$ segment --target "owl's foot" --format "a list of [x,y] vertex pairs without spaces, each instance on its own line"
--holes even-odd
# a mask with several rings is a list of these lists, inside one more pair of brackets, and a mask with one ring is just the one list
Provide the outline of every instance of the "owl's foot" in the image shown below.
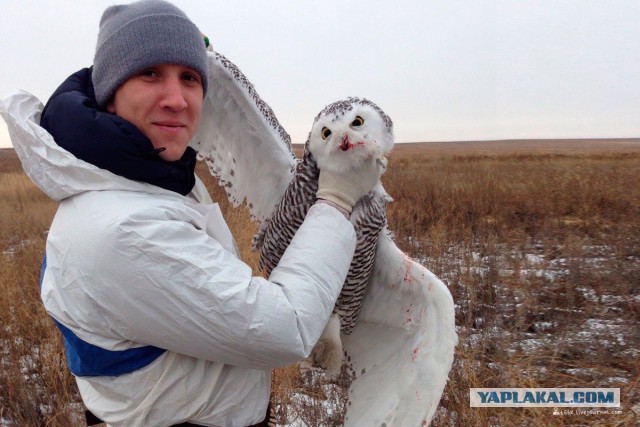
[[314,347],[310,355],[310,359],[313,366],[319,366],[326,370],[326,374],[331,378],[337,377],[340,373],[343,360],[343,349],[340,334],[340,319],[338,315],[334,313],[330,318],[319,340]]

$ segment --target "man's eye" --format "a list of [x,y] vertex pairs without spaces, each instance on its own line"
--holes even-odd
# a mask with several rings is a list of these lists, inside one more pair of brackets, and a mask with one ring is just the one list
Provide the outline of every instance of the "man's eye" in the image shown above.
[[199,76],[194,74],[188,73],[187,73],[183,75],[183,79],[190,82],[200,82],[200,80]]
[[141,72],[140,73],[141,76],[150,77],[157,77],[158,75],[157,71],[154,69],[146,69]]

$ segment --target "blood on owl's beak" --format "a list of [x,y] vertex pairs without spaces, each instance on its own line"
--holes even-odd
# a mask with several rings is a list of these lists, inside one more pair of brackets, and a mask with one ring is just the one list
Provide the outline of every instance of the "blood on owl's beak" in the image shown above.
[[345,134],[342,139],[342,143],[341,143],[340,147],[342,151],[346,151],[352,148],[353,146],[353,144],[351,143],[347,134]]

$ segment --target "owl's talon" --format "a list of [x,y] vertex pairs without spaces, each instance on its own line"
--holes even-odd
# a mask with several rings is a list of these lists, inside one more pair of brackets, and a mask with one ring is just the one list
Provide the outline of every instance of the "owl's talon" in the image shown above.
[[338,376],[341,370],[343,359],[343,349],[340,334],[340,317],[334,313],[330,318],[319,340],[314,347],[311,353],[310,358],[312,365],[322,367],[330,378],[334,378]]
[[385,171],[387,167],[388,161],[386,157],[384,156],[380,156],[380,157],[376,159],[377,164],[381,166],[382,170]]

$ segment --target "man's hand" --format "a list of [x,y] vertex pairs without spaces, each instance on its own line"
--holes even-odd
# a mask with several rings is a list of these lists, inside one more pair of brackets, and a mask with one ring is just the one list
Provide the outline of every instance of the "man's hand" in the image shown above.
[[343,209],[350,213],[359,199],[371,191],[379,181],[381,175],[386,168],[387,162],[386,158],[382,157],[371,157],[357,166],[342,173],[338,173],[325,170],[320,170],[319,183],[319,188],[317,193],[317,197],[334,203]]

